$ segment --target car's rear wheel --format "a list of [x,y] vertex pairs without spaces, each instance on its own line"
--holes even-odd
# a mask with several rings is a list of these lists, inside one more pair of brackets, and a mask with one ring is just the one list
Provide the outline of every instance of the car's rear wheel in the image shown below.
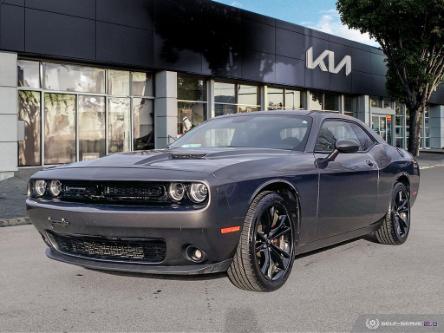
[[375,236],[379,243],[393,245],[398,245],[404,243],[408,237],[410,229],[410,197],[408,188],[402,183],[396,183],[393,189],[392,198],[388,211],[382,222],[380,228],[375,232]]
[[246,215],[239,244],[228,272],[228,276],[233,284],[241,289],[257,291],[272,291],[281,287],[287,279],[291,271],[294,259],[294,251],[295,223],[286,202],[282,196],[277,193],[267,191],[259,194],[252,202]]

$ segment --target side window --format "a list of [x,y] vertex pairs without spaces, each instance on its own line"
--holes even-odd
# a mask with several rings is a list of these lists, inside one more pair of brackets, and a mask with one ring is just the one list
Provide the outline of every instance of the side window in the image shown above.
[[373,145],[373,141],[363,129],[359,126],[353,123],[339,120],[326,120],[322,125],[315,148],[315,152],[330,152],[334,150],[336,141],[339,140],[353,140],[360,143],[360,147],[359,151],[365,151]]
[[365,151],[372,147],[375,142],[361,127],[355,124],[351,124],[360,144],[360,151]]

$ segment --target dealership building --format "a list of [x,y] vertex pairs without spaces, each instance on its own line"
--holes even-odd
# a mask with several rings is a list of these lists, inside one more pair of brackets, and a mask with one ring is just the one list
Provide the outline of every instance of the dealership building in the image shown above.
[[[385,66],[383,53],[379,49],[297,25],[206,0],[0,0],[0,179],[8,177],[20,168],[61,164],[97,158],[111,153],[164,147],[170,142],[204,120],[224,114],[282,109],[307,109],[331,111],[354,116],[368,124],[388,142],[405,148],[409,134],[406,124],[408,120],[405,107],[388,96],[385,87]],[[442,149],[444,145],[444,89],[437,89],[422,120],[422,149]]]

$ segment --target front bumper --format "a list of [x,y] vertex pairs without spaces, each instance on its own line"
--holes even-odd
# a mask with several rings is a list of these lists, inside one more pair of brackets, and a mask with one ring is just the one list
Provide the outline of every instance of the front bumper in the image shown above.
[[226,271],[230,265],[232,260],[228,259],[220,262],[211,264],[207,263],[190,265],[178,265],[174,266],[156,265],[145,265],[134,263],[119,263],[110,261],[94,260],[64,254],[52,248],[47,248],[46,253],[48,258],[67,263],[93,269],[108,271],[113,271],[150,274],[175,275],[192,275],[217,273]]
[[[220,234],[220,228],[230,226],[241,225],[242,219],[230,216],[230,210],[221,203],[212,205],[202,210],[179,211],[163,210],[155,210],[139,207],[96,206],[83,204],[42,202],[28,199],[27,204],[28,214],[31,221],[37,229],[49,247],[46,252],[49,258],[68,263],[94,269],[155,274],[177,274],[181,275],[214,273],[226,271],[236,250],[239,239],[240,233]],[[164,259],[159,262],[147,262],[124,260],[103,259],[63,252],[51,240],[50,234],[72,237],[99,237],[105,240],[143,240],[158,239],[166,242],[166,251]],[[188,246],[196,247],[205,253],[205,260],[200,263],[193,263],[185,251]]]

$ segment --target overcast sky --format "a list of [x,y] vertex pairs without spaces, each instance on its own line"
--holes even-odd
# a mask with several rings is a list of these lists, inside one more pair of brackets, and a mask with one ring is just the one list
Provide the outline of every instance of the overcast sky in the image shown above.
[[368,34],[361,34],[359,31],[350,29],[341,23],[336,7],[336,0],[213,0],[226,4],[283,20],[301,25],[332,34],[356,41],[378,47],[377,43],[369,38]]

